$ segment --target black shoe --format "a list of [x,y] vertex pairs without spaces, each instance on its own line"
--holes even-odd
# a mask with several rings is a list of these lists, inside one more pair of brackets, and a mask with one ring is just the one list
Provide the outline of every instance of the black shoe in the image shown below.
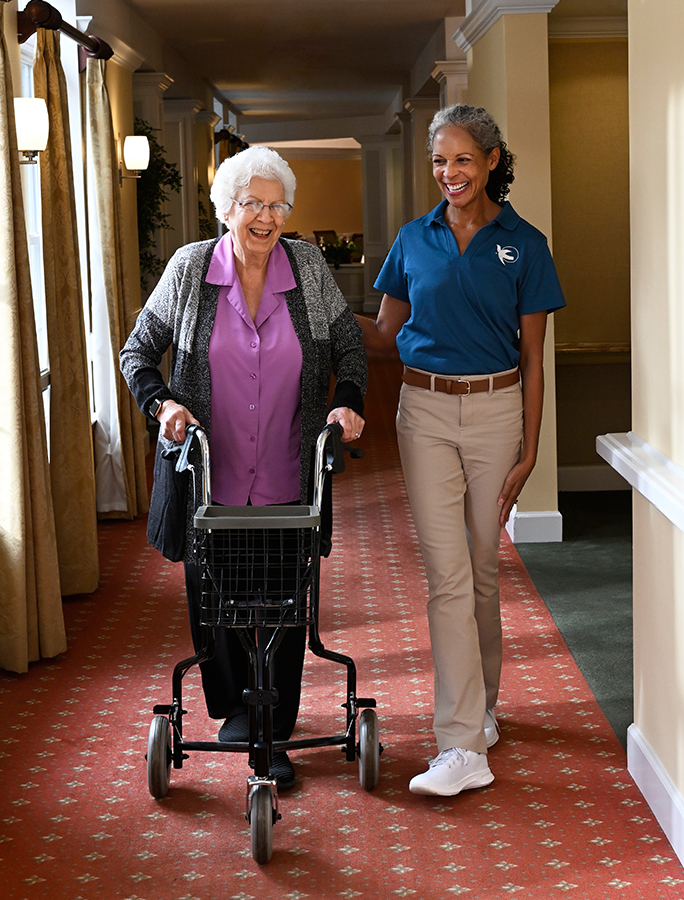
[[249,741],[248,726],[248,720],[247,713],[240,713],[230,718],[227,718],[221,727],[218,734],[218,740],[222,742],[232,743],[245,742]]
[[283,791],[291,789],[295,785],[296,781],[294,768],[285,751],[273,753],[273,760],[269,771],[270,775],[276,777],[277,786],[279,790]]

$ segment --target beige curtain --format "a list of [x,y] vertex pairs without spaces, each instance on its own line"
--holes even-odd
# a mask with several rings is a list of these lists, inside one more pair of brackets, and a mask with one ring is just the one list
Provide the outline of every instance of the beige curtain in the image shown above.
[[125,509],[114,510],[109,513],[130,518],[149,510],[144,448],[145,421],[136,406],[118,368],[118,355],[133,325],[139,309],[139,294],[135,300],[130,296],[124,276],[122,246],[123,242],[120,191],[118,179],[118,165],[111,113],[105,81],[106,61],[87,59],[87,98],[90,145],[92,149],[91,171],[95,173],[93,187],[95,191],[102,263],[112,357],[115,369],[114,384],[118,417],[118,440],[110,439],[110,452],[117,452],[117,465],[125,486]]
[[4,5],[0,3],[0,381],[3,391],[3,413],[0,419],[0,467],[2,490],[0,509],[0,667],[21,673],[28,669],[28,664],[41,656],[52,657],[67,650],[59,582],[59,574],[35,327],[29,272],[29,264],[14,120],[12,79],[3,29]]
[[46,150],[40,154],[43,248],[50,376],[50,471],[62,595],[88,593],[97,589],[99,574],[95,481],[85,333],[81,284],[66,81],[60,59],[60,34],[54,30],[38,29],[34,76],[34,95],[47,101],[50,124],[49,140]]

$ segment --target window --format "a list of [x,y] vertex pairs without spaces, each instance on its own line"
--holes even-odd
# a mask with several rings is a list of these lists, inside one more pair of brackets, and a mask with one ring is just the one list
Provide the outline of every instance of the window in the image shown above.
[[[44,262],[42,236],[40,165],[21,165],[22,185],[28,238],[30,273],[34,305],[34,310],[47,430],[49,439],[50,373],[45,296]],[[82,151],[81,89],[78,60],[78,45],[68,37],[61,40],[61,58],[67,84],[74,181],[74,195],[80,252],[81,284],[84,291],[84,318],[89,360],[91,360],[91,314],[87,288],[89,281],[87,253],[87,228]],[[21,45],[21,94],[26,97],[35,96],[33,74],[36,39],[34,35]],[[59,10],[66,21],[77,25],[75,0],[52,0],[52,5]],[[91,408],[94,394],[91,381],[90,388]],[[89,364],[89,378],[92,379],[92,366]]]
[[[21,170],[28,243],[30,275],[33,297],[39,360],[43,392],[43,399],[49,450],[50,376],[48,347],[42,236],[40,169],[38,162],[36,164],[22,165]],[[33,68],[33,58],[35,50],[35,36],[21,47],[21,96],[34,97]]]

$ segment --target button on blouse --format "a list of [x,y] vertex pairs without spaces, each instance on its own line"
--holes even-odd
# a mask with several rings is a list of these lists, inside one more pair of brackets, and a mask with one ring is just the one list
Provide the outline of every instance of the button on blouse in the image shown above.
[[211,382],[211,430],[212,498],[219,503],[230,505],[288,503],[300,498],[301,401],[302,352],[288,310],[284,292],[297,286],[287,255],[280,244],[276,244],[269,259],[263,297],[254,321],[250,316],[235,265],[231,237],[228,233],[217,243],[206,277],[207,282],[220,285],[216,317],[209,345],[209,363]]

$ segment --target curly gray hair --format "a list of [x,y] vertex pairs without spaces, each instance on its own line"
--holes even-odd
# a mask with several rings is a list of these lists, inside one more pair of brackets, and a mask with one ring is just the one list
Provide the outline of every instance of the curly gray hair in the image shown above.
[[500,147],[503,140],[501,132],[493,117],[483,108],[459,103],[454,105],[440,109],[434,116],[428,130],[428,151],[432,153],[435,134],[442,128],[450,125],[466,129],[471,135],[483,152],[489,154],[495,147]]
[[287,162],[274,150],[262,145],[255,145],[225,160],[218,168],[210,191],[210,198],[215,207],[217,220],[223,222],[238,188],[247,188],[254,177],[258,177],[279,182],[284,190],[286,202],[292,205],[296,186],[296,178]]
[[484,153],[489,155],[496,147],[501,151],[498,165],[490,174],[486,190],[488,195],[494,202],[501,203],[506,199],[514,178],[513,170],[514,158],[503,139],[502,134],[492,115],[483,108],[460,103],[439,110],[434,116],[428,130],[428,138],[427,142],[428,152],[432,155],[435,136],[440,129],[449,126],[455,126],[465,129]]

